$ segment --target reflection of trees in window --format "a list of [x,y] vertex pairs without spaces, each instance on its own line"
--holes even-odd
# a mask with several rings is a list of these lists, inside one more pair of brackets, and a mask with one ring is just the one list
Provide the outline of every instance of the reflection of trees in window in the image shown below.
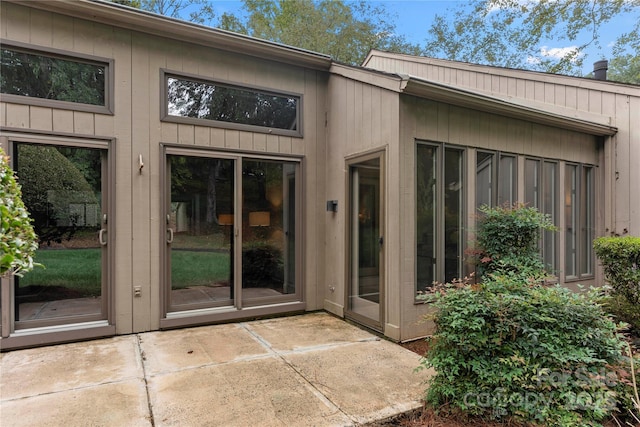
[[[101,154],[99,150],[79,148],[68,148],[27,144],[16,144],[16,168],[22,188],[23,200],[34,220],[34,228],[41,243],[61,242],[72,238],[76,231],[83,227],[94,227],[100,224],[100,194],[101,190],[100,171]],[[83,173],[92,167],[97,167],[97,175],[87,176]]]
[[416,229],[417,251],[417,291],[423,291],[429,288],[436,279],[436,211],[437,207],[436,198],[437,155],[438,151],[437,147],[418,143],[416,155],[416,181],[417,185],[416,200]]
[[282,129],[291,130],[298,130],[298,117],[297,112],[299,99],[295,97],[272,94],[248,89],[169,77],[167,81],[168,91],[168,113],[172,116],[186,117]]
[[2,93],[30,97],[95,105],[105,105],[105,83],[106,65],[102,65],[21,51],[3,47],[0,51],[0,89]]
[[[205,202],[201,204],[195,204],[190,208],[195,210],[199,205],[199,212],[191,212],[193,218],[199,224],[192,231],[198,231],[202,233],[210,232],[210,226],[218,223],[218,213],[232,213],[233,201],[232,189],[233,183],[233,161],[213,158],[204,158],[169,155],[171,166],[171,187],[172,191],[171,198],[172,202],[191,202],[193,198],[202,196]],[[220,207],[226,208],[222,212],[218,212]]]
[[464,150],[447,146],[418,143],[416,154],[416,214],[417,292],[424,291],[432,286],[434,281],[451,281],[462,276],[463,233],[464,205]]

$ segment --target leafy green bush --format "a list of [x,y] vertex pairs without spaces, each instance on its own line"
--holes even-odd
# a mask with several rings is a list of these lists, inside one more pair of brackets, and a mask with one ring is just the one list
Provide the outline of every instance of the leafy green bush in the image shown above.
[[603,266],[605,277],[608,283],[612,288],[615,294],[623,296],[632,304],[640,304],[640,237],[624,236],[626,237],[602,237],[594,240],[594,249]]
[[34,267],[33,257],[38,246],[36,237],[27,211],[21,199],[21,190],[15,179],[13,172],[9,166],[9,161],[2,149],[0,149],[0,276],[7,274],[19,274],[30,270]]
[[274,246],[267,244],[255,244],[243,248],[242,257],[243,272],[242,277],[243,285],[251,287],[267,287],[276,283],[282,282],[284,274],[283,269],[282,251]]
[[545,273],[537,246],[540,230],[554,228],[548,217],[521,205],[509,207],[482,207],[477,233],[479,260],[484,268],[483,283],[470,285],[459,283],[437,286],[423,298],[433,301],[436,311],[434,318],[436,328],[428,351],[421,363],[421,367],[434,368],[437,373],[430,379],[424,400],[437,408],[446,405],[463,410],[472,415],[488,416],[498,419],[510,417],[538,425],[571,426],[594,426],[617,410],[632,409],[630,366],[624,356],[625,340],[618,332],[619,328],[607,315],[600,303],[603,299],[602,289],[586,293],[575,293],[561,286],[547,287],[539,284]]
[[540,213],[537,209],[518,204],[494,207],[485,206],[479,207],[480,215],[476,232],[476,261],[480,268],[480,276],[500,271],[517,271],[527,278],[533,276],[540,278],[544,276],[544,266],[539,253],[538,242],[542,230],[556,230],[548,215]]
[[612,413],[629,394],[627,381],[629,369],[623,356],[624,339],[617,333],[617,326],[606,316],[595,295],[575,293],[559,286],[547,287],[524,281],[516,272],[487,276],[482,284],[457,286],[453,285],[433,295],[437,312],[435,316],[436,331],[421,366],[435,368],[436,374],[429,382],[425,398],[428,403],[438,407],[447,404],[472,414],[496,418],[513,417],[541,425],[573,426],[596,425]]
[[640,338],[640,309],[638,305],[631,302],[623,296],[618,294],[612,293],[603,299],[602,303],[605,310],[612,315],[619,321],[629,324],[629,331],[632,336]]

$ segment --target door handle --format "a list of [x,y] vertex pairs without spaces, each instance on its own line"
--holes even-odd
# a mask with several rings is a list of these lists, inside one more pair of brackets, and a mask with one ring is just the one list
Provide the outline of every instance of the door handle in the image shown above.
[[167,243],[170,244],[173,242],[174,237],[174,233],[173,229],[169,228],[167,228],[168,237],[167,239]]
[[99,241],[100,245],[105,246],[107,245],[107,241],[105,238],[105,234],[107,231],[106,229],[102,228],[99,232]]
[[379,245],[382,246],[384,242],[384,240],[383,236],[380,236],[379,239]]

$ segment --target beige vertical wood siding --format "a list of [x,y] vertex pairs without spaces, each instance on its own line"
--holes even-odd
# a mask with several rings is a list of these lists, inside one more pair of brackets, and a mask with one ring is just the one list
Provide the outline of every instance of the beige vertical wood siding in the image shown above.
[[338,200],[338,213],[323,212],[326,218],[325,255],[326,272],[325,282],[320,285],[322,294],[326,296],[324,308],[338,315],[343,315],[346,289],[348,282],[346,270],[350,257],[346,252],[348,211],[347,188],[348,178],[346,164],[348,159],[370,152],[383,152],[385,156],[385,207],[385,240],[384,249],[386,256],[385,272],[386,294],[385,333],[399,339],[399,303],[396,279],[399,273],[401,261],[396,255],[400,246],[399,231],[402,221],[398,207],[400,197],[398,184],[401,164],[398,144],[399,126],[398,120],[399,100],[397,93],[365,83],[333,74],[329,82],[327,103],[330,107],[327,117],[328,129],[325,163],[326,172],[325,192],[327,200]]
[[[0,102],[0,125],[9,128],[30,129],[54,133],[116,138],[115,148],[111,153],[116,169],[114,196],[116,221],[110,225],[115,232],[115,319],[118,334],[158,329],[160,316],[161,250],[164,240],[160,234],[162,210],[160,198],[164,185],[160,180],[161,143],[178,144],[200,148],[233,150],[304,158],[300,184],[303,188],[302,215],[304,230],[300,246],[304,254],[304,292],[309,310],[322,308],[324,297],[324,261],[322,256],[325,220],[324,200],[325,120],[327,75],[322,72],[150,35],[8,3],[1,3],[0,8],[0,36],[5,40],[32,44],[43,49],[53,48],[75,53],[93,55],[114,60],[115,84],[115,115],[97,114]],[[208,78],[302,94],[303,138],[263,134],[205,126],[160,122],[161,87],[160,78],[161,68]],[[141,154],[145,164],[142,174],[138,173],[137,160]],[[141,288],[141,298],[132,298],[134,285]]]

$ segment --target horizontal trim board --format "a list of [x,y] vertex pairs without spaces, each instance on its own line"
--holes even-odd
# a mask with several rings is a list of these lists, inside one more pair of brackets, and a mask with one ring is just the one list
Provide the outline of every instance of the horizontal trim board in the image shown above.
[[221,323],[274,315],[278,315],[305,311],[306,307],[306,303],[302,302],[294,302],[264,306],[248,307],[241,310],[233,309],[229,310],[213,309],[206,313],[202,311],[196,311],[191,315],[187,312],[182,312],[178,318],[174,312],[173,317],[160,320],[160,329],[168,329],[185,327],[190,326],[199,326],[209,324]]
[[69,328],[65,330],[55,330],[52,332],[47,332],[45,327],[32,330],[23,330],[19,333],[14,334],[7,338],[0,339],[0,351],[5,352],[3,351],[25,348],[87,340],[112,336],[116,334],[116,329],[114,325],[96,326],[83,325],[79,326],[74,324],[74,328]]

